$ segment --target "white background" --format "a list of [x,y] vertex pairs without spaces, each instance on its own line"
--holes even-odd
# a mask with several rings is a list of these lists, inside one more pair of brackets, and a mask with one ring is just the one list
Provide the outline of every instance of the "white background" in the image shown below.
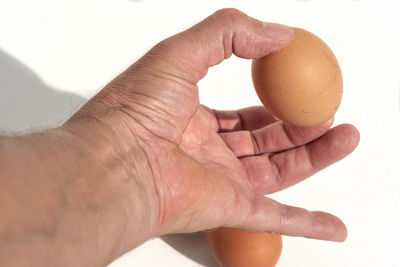
[[[361,133],[361,144],[352,155],[300,184],[272,197],[285,203],[315,210],[325,210],[340,216],[347,224],[349,231],[348,240],[344,243],[334,243],[297,238],[284,237],[284,249],[278,267],[329,266],[400,267],[400,156],[400,15],[396,0],[321,1],[303,0],[222,1],[208,0],[197,1],[125,0],[64,0],[0,0],[0,132],[22,131],[57,125],[70,116],[76,109],[97,92],[112,78],[137,59],[155,43],[196,23],[221,7],[236,7],[259,19],[278,22],[308,29],[326,41],[335,53],[341,65],[344,77],[344,98],[336,117],[336,124],[350,122],[357,126]],[[216,266],[206,249],[202,234],[172,236],[152,240],[114,262],[111,267],[134,266]],[[249,61],[233,58],[212,69],[200,85],[201,103],[220,109],[233,109],[259,104],[251,82]]]

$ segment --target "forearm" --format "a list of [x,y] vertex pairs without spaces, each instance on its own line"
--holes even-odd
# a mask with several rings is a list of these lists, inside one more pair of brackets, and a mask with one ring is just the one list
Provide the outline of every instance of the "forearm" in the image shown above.
[[[129,249],[150,237],[151,233],[144,231],[134,231],[148,224],[144,209],[148,209],[149,204],[141,192],[140,183],[134,181],[136,173],[134,169],[127,175],[118,160],[125,160],[117,157],[107,141],[108,136],[97,136],[102,132],[88,124],[83,132],[77,127],[63,127],[42,132],[18,137],[0,137],[0,185],[1,189],[0,200],[0,266],[102,266]],[[132,240],[126,243],[127,236]]]

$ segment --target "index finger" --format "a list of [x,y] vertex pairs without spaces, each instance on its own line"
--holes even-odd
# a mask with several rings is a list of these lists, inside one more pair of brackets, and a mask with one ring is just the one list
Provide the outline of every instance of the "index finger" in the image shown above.
[[219,127],[218,131],[221,132],[240,131],[244,130],[251,131],[262,128],[278,120],[277,118],[270,113],[262,106],[254,106],[250,107],[244,108],[243,109],[227,111],[219,110],[212,110],[217,120]]

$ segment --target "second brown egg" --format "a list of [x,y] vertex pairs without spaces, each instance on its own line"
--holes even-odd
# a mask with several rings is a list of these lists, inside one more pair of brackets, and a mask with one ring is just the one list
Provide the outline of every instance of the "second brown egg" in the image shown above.
[[206,233],[206,241],[212,255],[221,267],[274,267],[280,257],[282,249],[282,237],[278,234],[271,234],[264,232],[249,232],[233,228],[220,228],[220,229]]

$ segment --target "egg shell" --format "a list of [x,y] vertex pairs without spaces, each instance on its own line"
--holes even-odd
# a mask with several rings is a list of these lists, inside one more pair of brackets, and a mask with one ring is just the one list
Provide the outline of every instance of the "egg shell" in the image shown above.
[[274,267],[280,257],[282,249],[282,237],[278,234],[271,234],[264,232],[249,232],[232,228],[220,228],[218,230],[206,233],[206,238],[207,244],[211,253],[217,262],[222,267]]
[[252,67],[252,76],[255,89],[262,103],[273,115],[290,124],[305,127],[318,125],[330,119],[335,113],[340,105],[343,89],[343,85],[342,74],[337,59],[329,47],[317,36],[305,30],[298,28],[294,28],[294,39],[288,46],[281,50],[267,55],[259,59],[253,60]]

